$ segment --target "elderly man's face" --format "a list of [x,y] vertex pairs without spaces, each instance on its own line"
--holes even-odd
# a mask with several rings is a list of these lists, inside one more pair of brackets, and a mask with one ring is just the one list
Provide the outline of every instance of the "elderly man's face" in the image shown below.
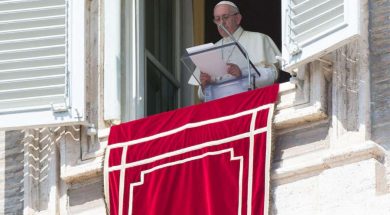
[[[241,21],[241,15],[233,10],[235,9],[228,5],[219,5],[214,8],[214,22],[217,24],[223,24],[228,31],[229,31],[232,35],[239,26]],[[228,36],[222,29],[218,28],[219,33],[222,37],[226,37]]]

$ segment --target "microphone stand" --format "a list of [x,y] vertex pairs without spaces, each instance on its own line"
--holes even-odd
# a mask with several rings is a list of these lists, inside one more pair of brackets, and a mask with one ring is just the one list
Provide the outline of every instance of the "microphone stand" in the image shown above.
[[225,27],[222,23],[216,23],[218,27],[222,29],[236,45],[243,55],[245,56],[248,63],[248,71],[249,69],[248,76],[249,88],[248,90],[254,89],[255,84],[253,80],[253,86],[251,86],[252,82],[251,77],[251,71],[250,66],[252,66],[259,77],[261,76],[260,72],[257,69],[251,61],[250,62],[249,56],[247,52],[236,39]]

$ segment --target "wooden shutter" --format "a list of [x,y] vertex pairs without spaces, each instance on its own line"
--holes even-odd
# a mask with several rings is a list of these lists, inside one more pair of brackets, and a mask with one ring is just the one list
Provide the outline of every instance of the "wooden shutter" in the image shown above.
[[286,60],[284,67],[285,70],[289,71],[304,63],[306,63],[334,50],[350,41],[360,34],[359,30],[360,18],[360,1],[352,0],[283,0],[282,7],[282,39],[283,45],[282,49],[283,59]]
[[[73,80],[76,76],[84,80],[84,68],[74,64],[74,45],[80,45],[80,42],[71,43],[74,38],[70,35],[74,33],[73,23],[76,17],[72,8],[76,6],[65,0],[10,0],[0,2],[0,128],[17,128],[27,126],[40,126],[61,123],[66,123],[83,120],[84,107],[74,107],[73,103],[82,103],[74,100],[77,96],[73,96]],[[80,46],[81,52],[78,57],[84,59],[84,49]],[[83,19],[77,20],[83,27]],[[76,10],[80,13],[80,9]]]

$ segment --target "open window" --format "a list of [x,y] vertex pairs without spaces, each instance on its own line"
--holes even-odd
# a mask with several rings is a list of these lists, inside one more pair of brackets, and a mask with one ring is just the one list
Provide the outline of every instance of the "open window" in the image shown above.
[[[189,105],[193,103],[191,98],[193,93],[191,88],[184,79],[189,79],[181,73],[181,69],[180,58],[185,48],[192,46],[192,31],[187,30],[192,26],[192,0],[150,0],[146,1],[128,0],[124,0],[122,6],[122,14],[120,34],[121,34],[121,57],[122,75],[120,83],[122,96],[121,97],[120,121],[127,121],[135,119]],[[112,98],[105,95],[104,100],[109,102]],[[107,61],[110,56],[105,56],[105,61]],[[105,75],[110,71],[105,70]]]
[[290,71],[304,64],[312,61],[344,45],[354,38],[359,35],[359,24],[360,2],[352,0],[282,0],[282,53],[284,61],[284,70]]
[[51,1],[37,0],[32,1],[22,0],[0,1],[0,125],[1,129],[19,129],[26,126],[44,126],[58,124],[79,123],[85,121],[84,97],[84,1],[55,0]]

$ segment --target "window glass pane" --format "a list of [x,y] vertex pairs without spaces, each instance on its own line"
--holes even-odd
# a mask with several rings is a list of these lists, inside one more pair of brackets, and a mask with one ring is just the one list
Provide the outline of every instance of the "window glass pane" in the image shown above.
[[147,50],[154,55],[167,70],[173,74],[174,74],[173,67],[174,57],[173,53],[174,53],[174,1],[170,0],[145,0],[145,10],[146,36],[145,44]]
[[156,13],[155,9],[154,0],[146,0],[145,3],[145,44],[146,48],[150,53],[155,54],[155,42],[154,38],[159,36],[155,33],[155,23],[154,21],[157,14]]
[[147,115],[152,115],[158,113],[167,111],[172,110],[177,107],[177,89],[169,80],[165,78],[155,65],[149,60],[147,62],[147,87],[148,85],[147,92]]

